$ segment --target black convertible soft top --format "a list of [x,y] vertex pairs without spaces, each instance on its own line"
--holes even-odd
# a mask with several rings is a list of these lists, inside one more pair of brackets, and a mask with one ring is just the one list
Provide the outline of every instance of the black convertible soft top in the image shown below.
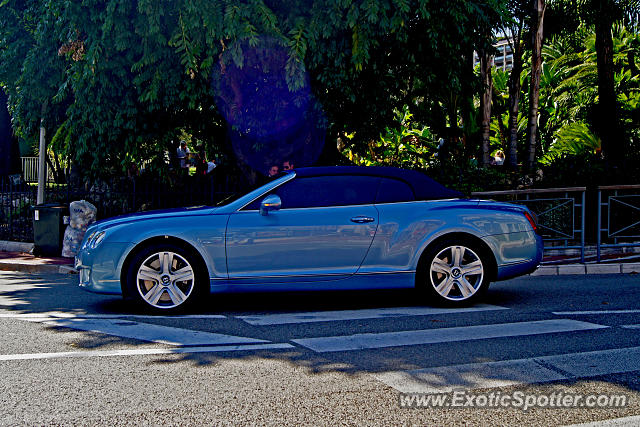
[[296,176],[302,177],[340,175],[348,175],[371,176],[385,177],[400,180],[408,184],[412,189],[417,200],[432,200],[443,199],[462,198],[463,194],[457,191],[447,188],[429,177],[422,172],[397,168],[372,166],[368,167],[360,166],[328,166],[326,167],[311,167],[295,169]]

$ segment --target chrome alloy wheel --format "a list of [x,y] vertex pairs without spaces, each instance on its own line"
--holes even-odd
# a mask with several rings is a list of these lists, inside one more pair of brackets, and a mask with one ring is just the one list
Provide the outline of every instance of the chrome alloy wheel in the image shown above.
[[447,247],[443,249],[434,257],[429,270],[431,283],[436,292],[442,297],[448,300],[455,301],[463,301],[470,298],[477,293],[483,283],[484,273],[484,267],[481,259],[474,251],[467,247],[459,245]]
[[188,261],[177,253],[165,251],[152,254],[141,263],[138,269],[136,279],[137,289],[143,300],[153,307],[161,309],[171,309],[177,307],[185,302],[194,290],[195,278],[194,270]]

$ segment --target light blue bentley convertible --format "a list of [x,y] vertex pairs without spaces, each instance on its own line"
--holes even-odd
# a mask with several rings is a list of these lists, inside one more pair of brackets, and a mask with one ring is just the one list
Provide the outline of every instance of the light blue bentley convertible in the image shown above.
[[527,208],[512,204],[465,199],[417,171],[377,167],[319,167],[299,169],[283,173],[265,185],[216,207],[200,207],[148,212],[118,217],[96,223],[88,229],[76,261],[81,287],[93,292],[123,295],[154,311],[167,313],[183,309],[204,299],[208,292],[329,290],[417,287],[427,297],[424,301],[455,306],[472,303],[486,290],[491,281],[506,279],[532,272],[540,263],[543,250],[542,239],[537,233],[536,219]]

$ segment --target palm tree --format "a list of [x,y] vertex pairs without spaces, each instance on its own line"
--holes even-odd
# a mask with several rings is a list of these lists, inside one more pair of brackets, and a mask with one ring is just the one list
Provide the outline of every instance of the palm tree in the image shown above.
[[506,165],[512,168],[516,168],[518,163],[517,149],[518,141],[520,99],[522,90],[522,75],[525,45],[523,38],[526,25],[526,19],[529,1],[517,0],[509,0],[508,7],[511,13],[511,19],[502,22],[501,30],[507,39],[510,46],[513,57],[513,66],[508,80],[509,99],[508,135]]
[[[600,149],[607,130],[594,133],[599,103],[598,70],[596,35],[593,27],[582,25],[569,37],[556,37],[546,44],[542,51],[544,60],[541,77],[541,131],[548,147],[544,147],[546,163],[555,156],[548,156],[550,152],[572,154]],[[621,111],[635,111],[640,105],[640,76],[634,75],[632,70],[634,65],[629,59],[640,53],[640,34],[631,33],[621,25],[617,25],[613,27],[612,46],[612,56],[615,70],[614,81],[614,91],[617,97],[617,103],[622,106]],[[625,128],[633,132],[640,124],[629,120]],[[579,45],[575,45],[577,40],[581,41]]]
[[543,25],[546,6],[545,0],[534,0],[534,6],[531,19],[532,47],[531,72],[530,97],[528,128],[528,170],[533,170],[535,164],[537,140],[538,136],[538,115],[539,97],[540,81],[542,61]]

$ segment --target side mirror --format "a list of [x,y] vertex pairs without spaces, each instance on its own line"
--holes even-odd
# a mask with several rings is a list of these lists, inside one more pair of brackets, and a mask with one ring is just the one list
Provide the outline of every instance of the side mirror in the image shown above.
[[276,211],[280,210],[281,206],[281,200],[279,196],[275,194],[271,194],[262,200],[260,206],[260,214],[264,216],[268,215],[269,211]]

